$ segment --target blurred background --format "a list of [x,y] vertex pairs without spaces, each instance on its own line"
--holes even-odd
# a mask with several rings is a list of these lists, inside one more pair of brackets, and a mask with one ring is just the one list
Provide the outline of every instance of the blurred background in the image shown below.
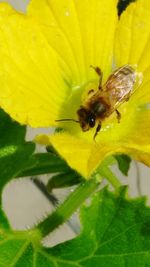
[[[44,175],[40,177],[37,177],[39,181],[43,181],[39,189],[39,184],[35,184],[30,178],[22,178],[11,181],[5,188],[3,195],[3,206],[13,228],[21,230],[22,229],[26,229],[31,227],[45,215],[50,212],[54,209],[54,205],[49,198],[42,189],[42,185],[46,183],[50,176],[48,175]],[[121,180],[124,185],[129,185],[129,191],[131,196],[134,197],[142,195],[146,195],[148,198],[148,203],[150,203],[150,169],[142,164],[132,161],[132,162],[128,177],[122,175],[116,166],[113,170]],[[68,222],[55,231],[43,241],[45,245],[52,246],[56,244],[72,238],[78,234],[80,230],[79,218],[78,217],[78,212],[76,212]],[[22,12],[25,12],[29,0],[10,0],[4,2],[9,2],[13,7]],[[59,202],[62,202],[66,197],[74,188],[69,189],[58,189],[53,192],[55,197],[57,198]],[[32,140],[37,133],[49,133],[51,129],[33,129],[29,128],[27,132],[26,140]],[[124,6],[130,0],[122,0]],[[40,152],[42,148],[37,146],[37,151]]]

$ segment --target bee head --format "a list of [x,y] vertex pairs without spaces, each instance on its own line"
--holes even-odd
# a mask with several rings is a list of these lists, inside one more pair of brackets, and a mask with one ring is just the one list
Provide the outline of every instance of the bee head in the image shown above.
[[80,124],[81,127],[83,131],[88,131],[89,129],[94,127],[96,122],[96,118],[95,114],[83,107],[81,107],[77,112]]

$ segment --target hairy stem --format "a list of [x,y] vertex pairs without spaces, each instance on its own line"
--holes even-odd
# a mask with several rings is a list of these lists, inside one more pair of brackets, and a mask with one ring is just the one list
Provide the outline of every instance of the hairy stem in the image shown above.
[[96,179],[91,179],[87,181],[84,181],[86,182],[80,184],[69,196],[64,202],[64,203],[59,206],[56,210],[40,223],[38,225],[36,228],[37,228],[40,230],[42,237],[44,237],[66,221],[80,206],[90,195],[92,193],[95,191],[99,183],[98,183]]

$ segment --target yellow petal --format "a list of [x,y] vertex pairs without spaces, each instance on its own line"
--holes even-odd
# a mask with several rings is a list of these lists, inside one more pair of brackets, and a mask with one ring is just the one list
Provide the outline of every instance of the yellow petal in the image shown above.
[[113,120],[113,124],[109,121],[110,128],[105,131],[105,126],[102,130],[97,137],[95,143],[93,140],[91,135],[87,140],[82,138],[88,133],[83,133],[79,137],[75,137],[69,134],[65,133],[59,133],[52,136],[46,136],[44,135],[37,138],[37,141],[44,145],[48,144],[52,144],[61,156],[66,160],[70,167],[81,173],[84,177],[88,179],[93,172],[101,163],[107,156],[118,153],[124,153],[129,155],[135,159],[144,163],[147,165],[150,165],[150,126],[149,124],[150,110],[136,110],[135,107],[128,107],[128,113],[122,111],[122,116],[120,124],[119,124]]
[[88,172],[88,159],[89,159],[92,147],[92,144],[89,143],[81,139],[77,138],[65,133],[59,133],[52,136],[49,136],[49,141],[59,153],[67,162],[71,167],[72,168],[76,170],[84,176],[85,178],[88,177],[89,173]]
[[64,80],[61,74],[61,70],[58,64],[57,55],[50,46],[39,28],[37,22],[30,17],[27,17],[14,11],[6,4],[0,4],[0,56],[1,60],[0,69],[0,104],[12,117],[21,123],[29,124],[35,127],[38,126],[47,126],[56,124],[54,121],[60,112],[61,106],[65,98],[67,92],[67,88]]
[[88,179],[93,172],[106,157],[112,154],[117,153],[122,153],[126,150],[123,148],[121,148],[120,144],[116,142],[103,142],[103,139],[101,142],[97,143],[92,142],[88,142],[82,139],[78,138],[66,133],[57,133],[57,134],[50,136],[48,141],[48,136],[45,136],[45,135],[37,137],[36,141],[39,143],[44,144],[52,144],[54,147],[58,152],[67,162],[70,167],[74,169],[81,174],[84,178]]
[[126,64],[138,64],[138,68],[143,72],[150,64],[150,54],[149,50],[150,38],[150,0],[139,0],[134,3],[131,3],[126,10],[122,13],[116,34],[115,47],[115,59],[118,66]]
[[[0,70],[0,87],[4,89],[0,91],[0,104],[11,116],[20,122],[36,126],[44,126],[55,125],[55,119],[68,118],[75,115],[81,101],[81,95],[85,84],[93,79],[99,79],[89,65],[100,66],[104,72],[104,80],[111,71],[113,59],[113,47],[114,35],[117,19],[116,0],[105,1],[93,0],[85,0],[81,1],[77,0],[64,0],[60,1],[56,0],[32,0],[29,8],[28,15],[23,15],[16,12],[5,4],[1,4],[0,15],[0,55],[1,59]],[[132,155],[137,159],[149,164],[149,135],[150,132],[143,115],[148,118],[150,114],[148,109],[140,105],[148,102],[137,102],[138,97],[143,93],[142,89],[149,94],[148,88],[149,70],[146,57],[150,55],[142,52],[148,43],[149,30],[148,11],[144,14],[143,7],[148,9],[149,5],[148,0],[139,0],[138,4],[132,4],[122,16],[118,28],[116,36],[116,57],[117,65],[121,65],[129,63],[134,64],[139,63],[139,68],[144,74],[144,83],[136,97],[134,95],[130,101],[119,108],[122,115],[122,119],[119,125],[114,118],[114,114],[104,122],[102,129],[96,140],[96,143],[93,142],[93,131],[83,133],[78,125],[75,132],[73,127],[71,131],[76,137],[66,133],[56,134],[50,137],[41,137],[43,144],[52,143],[61,156],[67,160],[68,164],[79,172],[87,179],[106,156],[115,153],[128,153]],[[145,31],[136,49],[137,41],[142,33],[141,24]],[[140,140],[143,134],[145,140]]]
[[133,3],[132,2],[121,16],[116,33],[115,48],[115,61],[118,66],[126,64],[137,64],[138,68],[143,74],[143,79],[142,86],[138,89],[133,97],[134,101],[140,106],[150,102],[150,91],[149,87],[150,81],[150,48],[149,50],[150,44],[150,0],[138,0]]
[[144,164],[150,167],[150,152],[148,153],[144,153],[143,150],[131,149],[129,152],[129,148],[128,150],[128,154],[130,152],[130,155],[136,160],[143,163]]
[[[51,143],[61,156],[66,160],[70,167],[74,169],[82,175],[87,179],[91,177],[89,176],[92,174],[105,158],[113,154],[118,154],[122,153],[127,154],[139,161],[149,166],[150,166],[150,146],[144,146],[137,144],[133,143],[127,144],[129,143],[109,142],[109,141],[104,143],[103,140],[100,142],[93,145],[92,143],[86,142],[81,139],[72,136],[68,134],[64,134],[60,133],[62,134],[57,134],[49,137],[49,141],[45,139],[47,142],[47,144]],[[141,142],[141,136],[138,141]]]
[[79,85],[87,80],[91,76],[95,77],[94,71],[90,69],[90,65],[99,66],[105,71],[105,76],[107,76],[111,68],[113,55],[113,48],[114,34],[118,18],[117,17],[117,0],[102,1],[96,0],[60,0],[62,1],[56,0],[32,0],[29,9],[29,13],[39,21],[39,25],[52,47],[56,49],[57,52],[64,61],[70,70],[75,80],[73,81],[75,85]]
[[142,85],[137,90],[133,96],[134,97],[132,97],[137,106],[139,106],[140,109],[143,106],[147,107],[150,102],[150,68],[146,68],[148,69],[144,72],[143,81]]
[[144,152],[150,153],[150,125],[149,121],[150,117],[150,110],[141,107],[141,110],[137,111],[136,114],[135,119],[133,123],[130,128],[130,130],[126,136],[126,144],[128,144],[128,147],[132,147],[131,146],[143,151]]
[[[123,106],[120,110],[122,115],[120,123],[118,125],[116,118],[109,118],[102,130],[98,135],[95,143],[93,140],[92,135],[89,130],[89,132],[80,134],[80,137],[74,137],[68,134],[60,133],[53,136],[49,137],[49,139],[52,144],[62,157],[64,157],[70,166],[80,172],[84,177],[88,178],[92,173],[106,157],[112,154],[120,153],[124,153],[130,155],[135,159],[140,161],[150,166],[150,126],[149,122],[150,114],[150,110],[141,107],[141,109],[137,108],[135,104],[130,106],[130,103],[126,103],[127,107]],[[87,134],[89,135],[86,142],[85,137]],[[107,126],[108,123],[109,129]]]
[[[4,89],[0,91],[0,104],[13,118],[21,123],[28,124],[34,127],[56,125],[55,120],[58,118],[63,118],[63,113],[65,113],[67,103],[71,102],[70,97],[78,91],[78,107],[81,94],[81,90],[76,90],[81,88],[83,84],[93,77],[98,79],[97,75],[89,65],[99,65],[103,69],[109,70],[112,62],[114,33],[117,20],[116,0],[111,0],[104,5],[104,1],[92,0],[75,1],[73,0],[52,1],[42,0],[32,0],[27,15],[20,14],[12,9],[9,5],[0,3],[0,56],[1,60],[0,69],[0,87]],[[75,117],[77,107],[75,107],[72,112]]]
[[[84,177],[88,178],[91,174],[105,158],[111,154],[120,153],[125,153],[130,155],[136,159],[143,162],[148,165],[150,165],[150,130],[148,122],[148,118],[150,117],[149,111],[143,106],[144,100],[140,101],[142,94],[145,96],[145,92],[148,92],[148,86],[143,85],[131,98],[128,103],[125,103],[119,107],[122,116],[120,124],[118,124],[115,118],[115,113],[103,123],[102,131],[99,134],[96,139],[96,144],[92,140],[95,129],[86,133],[83,133],[80,128],[78,132],[78,137],[74,137],[68,134],[57,134],[49,138],[51,143],[53,144],[55,148],[67,161],[70,166],[80,172]],[[123,15],[119,24],[117,32],[116,47],[116,53],[117,65],[120,66],[128,63],[131,64],[135,64],[140,61],[143,50],[148,40],[149,30],[149,22],[147,12],[145,16],[142,10],[140,9],[144,2],[139,0],[139,4],[132,4]],[[137,24],[140,23],[144,16],[144,22],[146,34],[144,33],[141,43],[137,45],[137,40],[140,39],[141,28],[137,29]],[[141,64],[139,69],[144,72],[144,65]],[[147,80],[145,75],[146,71],[144,74],[144,82]],[[71,132],[73,133],[74,129],[72,128]],[[136,51],[136,45],[138,46]],[[90,56],[92,54],[88,52]]]

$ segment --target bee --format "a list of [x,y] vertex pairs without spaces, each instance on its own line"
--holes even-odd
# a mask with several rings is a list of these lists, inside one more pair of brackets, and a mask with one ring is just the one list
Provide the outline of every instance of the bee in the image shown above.
[[103,74],[100,68],[98,67],[91,66],[98,75],[99,77],[99,82],[97,90],[92,88],[88,91],[87,97],[84,102],[77,111],[78,120],[68,119],[58,120],[61,121],[74,121],[80,124],[81,129],[85,132],[96,126],[95,134],[93,135],[94,141],[101,128],[103,121],[108,118],[111,114],[115,112],[117,117],[118,123],[119,123],[121,119],[121,115],[119,111],[118,112],[118,107],[126,101],[128,101],[135,90],[135,86],[136,84],[140,85],[142,80],[141,73],[136,72],[136,70],[130,65],[124,65],[113,72],[108,78],[104,85],[102,85],[102,78]]

